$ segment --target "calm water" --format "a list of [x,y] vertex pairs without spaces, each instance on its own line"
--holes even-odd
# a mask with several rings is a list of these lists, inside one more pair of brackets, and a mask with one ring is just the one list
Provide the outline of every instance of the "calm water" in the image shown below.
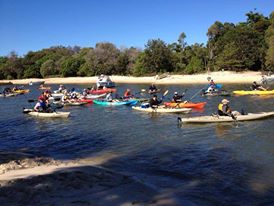
[[[1,152],[10,151],[22,151],[33,154],[47,156],[62,160],[89,157],[113,152],[117,156],[102,165],[102,166],[131,175],[152,186],[164,191],[171,192],[178,198],[187,199],[199,205],[274,205],[274,118],[257,121],[242,122],[237,125],[233,123],[177,126],[177,115],[153,115],[134,111],[129,107],[125,106],[113,107],[104,107],[97,105],[88,105],[81,107],[68,107],[61,110],[72,112],[69,119],[41,119],[22,114],[22,108],[33,106],[26,100],[38,98],[39,92],[33,85],[31,93],[13,98],[0,98],[0,148]],[[227,98],[231,100],[231,107],[239,111],[243,108],[246,112],[267,111],[273,111],[274,97],[245,96],[237,97],[233,96]],[[205,111],[195,111],[188,115],[210,114],[215,111],[218,103],[223,97],[202,97],[198,95],[192,101],[207,101]],[[169,88],[168,100],[175,90],[181,92],[186,90],[186,100],[200,90],[203,86],[186,85],[188,86],[159,86],[163,91]],[[148,88],[148,85],[124,85],[118,85],[120,95],[126,88],[130,88],[137,92],[144,88]],[[237,89],[246,89],[249,85],[229,85],[224,88],[230,91]],[[81,89],[89,85],[66,85],[68,89],[73,87]],[[55,90],[59,85],[51,85]]]

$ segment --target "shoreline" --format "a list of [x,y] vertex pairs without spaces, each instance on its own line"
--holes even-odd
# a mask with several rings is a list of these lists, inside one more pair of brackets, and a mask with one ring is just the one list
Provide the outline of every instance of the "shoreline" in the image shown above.
[[[220,71],[218,72],[212,72],[200,74],[186,75],[169,75],[160,79],[156,77],[159,75],[153,76],[140,77],[126,76],[120,76],[114,75],[110,76],[111,80],[116,83],[139,84],[149,84],[153,83],[158,84],[204,84],[208,83],[208,76],[216,82],[214,83],[224,83],[231,84],[235,83],[246,84],[244,83],[250,84],[254,81],[260,81],[262,77],[262,72],[253,72],[251,71],[238,73],[234,72],[226,71]],[[11,82],[14,84],[29,84],[30,82],[45,81],[45,84],[92,84],[96,83],[97,75],[92,77],[81,77],[49,78],[42,79],[34,78],[27,79],[7,80],[0,80],[0,84],[3,83]]]

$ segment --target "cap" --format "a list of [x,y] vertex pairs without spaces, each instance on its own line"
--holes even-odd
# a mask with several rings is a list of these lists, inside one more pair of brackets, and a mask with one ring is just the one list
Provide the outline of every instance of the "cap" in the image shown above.
[[224,100],[223,98],[222,103],[229,103],[229,100],[225,99]]
[[178,94],[178,92],[174,92],[174,94]]

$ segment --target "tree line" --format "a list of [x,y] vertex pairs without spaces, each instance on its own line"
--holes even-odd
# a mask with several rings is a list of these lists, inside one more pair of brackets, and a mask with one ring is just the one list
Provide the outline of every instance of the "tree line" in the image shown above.
[[188,45],[186,41],[186,35],[183,31],[179,36],[177,42],[169,44],[160,39],[156,39],[148,40],[144,49],[132,48],[117,48],[114,44],[107,42],[96,43],[95,48],[89,47],[81,48],[77,46],[71,47],[56,46],[38,51],[34,52],[30,51],[25,56],[21,57],[13,52],[6,56],[0,56],[0,79],[39,78],[62,76],[62,77],[79,76],[92,76],[102,74],[113,75],[132,75],[136,76],[151,75],[168,72],[180,74],[190,74],[208,71],[218,71],[222,70],[237,71],[251,70],[255,71],[264,70],[273,72],[274,66],[274,11],[267,17],[257,12],[250,12],[246,14],[246,21],[236,24],[225,22],[224,23],[217,21],[209,27],[207,32],[208,40],[206,45],[196,43],[192,45]]

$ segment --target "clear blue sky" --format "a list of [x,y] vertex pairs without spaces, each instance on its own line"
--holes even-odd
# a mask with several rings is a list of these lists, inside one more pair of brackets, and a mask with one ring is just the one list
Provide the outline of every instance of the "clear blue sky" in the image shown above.
[[19,55],[23,55],[30,51],[35,51],[57,45],[69,46],[94,47],[97,42],[107,41],[113,43],[118,47],[124,46],[127,47],[133,46],[143,48],[149,39],[155,39],[159,38],[168,43],[176,42],[180,33],[184,31],[187,37],[186,40],[188,44],[199,43],[206,43],[207,39],[206,33],[208,28],[216,21],[237,23],[246,20],[245,13],[255,10],[267,16],[274,10],[274,0],[268,0],[189,0],[191,1],[183,0],[0,0],[0,55],[6,55],[15,50]]

